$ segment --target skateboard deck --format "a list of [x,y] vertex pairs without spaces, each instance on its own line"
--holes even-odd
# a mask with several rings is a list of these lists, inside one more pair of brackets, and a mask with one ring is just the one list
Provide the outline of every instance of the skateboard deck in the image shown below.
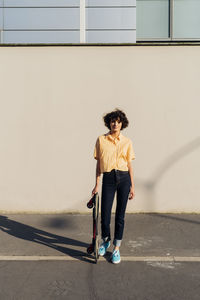
[[87,253],[90,254],[94,253],[95,261],[97,263],[99,257],[98,252],[99,245],[98,236],[98,225],[99,207],[99,196],[97,192],[96,194],[94,194],[87,204],[87,207],[90,209],[94,208],[93,209],[92,217],[93,221],[93,233],[92,242],[87,249]]

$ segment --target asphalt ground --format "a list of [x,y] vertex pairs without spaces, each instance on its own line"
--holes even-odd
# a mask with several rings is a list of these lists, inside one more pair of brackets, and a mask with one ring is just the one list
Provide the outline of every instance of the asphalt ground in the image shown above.
[[[110,246],[108,253],[95,264],[92,256],[87,255],[86,249],[91,241],[92,231],[92,215],[75,214],[35,215],[18,215],[0,215],[0,300],[59,299],[113,299],[156,300],[200,300],[200,242],[199,235],[200,215],[196,214],[127,214],[123,241],[120,250],[122,262],[116,266],[109,261],[112,250]],[[111,228],[113,237],[113,230],[114,218],[112,216]]]

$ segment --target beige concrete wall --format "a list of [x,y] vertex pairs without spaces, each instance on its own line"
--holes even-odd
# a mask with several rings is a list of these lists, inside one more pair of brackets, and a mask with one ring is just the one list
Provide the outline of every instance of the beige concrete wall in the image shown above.
[[136,192],[135,201],[129,201],[128,212],[200,212],[200,187],[199,183],[200,173],[200,124],[199,120],[200,102],[200,47],[185,46],[155,47],[150,46],[122,47],[0,47],[0,211],[13,212],[53,212],[74,211],[87,212],[86,203],[89,198],[95,182],[95,161],[92,156],[96,137],[107,131],[102,122],[102,115],[118,106],[125,111],[130,121],[130,126],[122,132],[132,139],[137,159],[133,162]]

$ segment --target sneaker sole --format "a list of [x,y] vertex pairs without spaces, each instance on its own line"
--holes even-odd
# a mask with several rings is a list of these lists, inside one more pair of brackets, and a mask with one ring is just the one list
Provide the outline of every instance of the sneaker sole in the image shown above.
[[119,261],[115,261],[115,262],[112,260],[111,260],[113,264],[117,264],[121,262],[121,258]]
[[117,264],[121,262],[121,259],[120,261],[114,262],[112,261],[113,264]]

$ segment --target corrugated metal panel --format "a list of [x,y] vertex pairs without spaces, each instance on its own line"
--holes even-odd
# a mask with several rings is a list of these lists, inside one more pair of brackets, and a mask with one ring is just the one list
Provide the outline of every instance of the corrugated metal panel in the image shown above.
[[4,28],[14,30],[12,29],[21,30],[32,30],[36,29],[40,30],[45,29],[79,29],[80,25],[80,17],[79,8],[33,8],[35,9],[29,8],[5,8],[4,11]]
[[134,7],[130,8],[87,8],[86,11],[86,29],[118,29],[116,30],[125,29],[136,29],[136,9],[137,8]]
[[38,31],[5,31],[4,34],[4,43],[56,43],[79,43],[80,39],[80,35],[79,31]]
[[89,43],[134,43],[136,40],[136,32],[135,30],[131,30],[125,31],[127,30],[122,31],[118,30],[112,31],[107,30],[105,31],[87,31],[86,36],[86,42]]
[[86,6],[136,6],[136,0],[86,0]]
[[[61,7],[75,6],[79,6],[80,4],[80,0],[4,0],[4,6],[9,7],[50,7],[48,6],[56,7],[63,6]],[[3,0],[0,0],[1,1]]]

